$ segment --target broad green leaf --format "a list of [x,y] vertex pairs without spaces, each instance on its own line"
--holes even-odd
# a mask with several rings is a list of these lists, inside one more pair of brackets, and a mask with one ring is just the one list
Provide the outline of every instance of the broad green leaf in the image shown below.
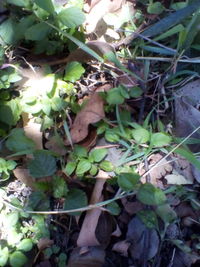
[[109,142],[118,142],[120,139],[119,135],[118,135],[111,129],[107,129],[105,133],[105,139]]
[[151,229],[155,229],[154,228],[158,229],[158,220],[155,212],[151,210],[142,210],[138,212],[137,215],[140,219],[146,226],[147,227]]
[[92,166],[89,173],[91,174],[89,175],[95,176],[97,174],[98,170],[97,166],[93,164],[92,165]]
[[124,103],[124,98],[121,94],[120,89],[118,86],[117,88],[113,88],[107,92],[107,94],[106,101],[109,103],[107,104],[113,105],[120,104]]
[[2,172],[6,172],[4,173],[8,174],[8,171],[12,170],[16,167],[17,163],[15,161],[11,160],[6,160],[2,158],[0,158],[0,173]]
[[115,201],[112,202],[107,205],[106,204],[106,208],[112,215],[116,215],[116,216],[120,214],[121,210],[121,209],[117,202]]
[[68,162],[64,170],[64,171],[67,175],[71,175],[74,171],[76,167],[77,164],[74,160],[74,162]]
[[186,2],[179,2],[171,4],[170,7],[171,8],[175,10],[178,10],[184,8],[189,4],[187,2],[189,1],[184,1]]
[[158,15],[162,13],[164,10],[165,9],[163,5],[161,5],[163,4],[159,2],[156,2],[152,3],[148,6],[147,11],[149,14],[158,14]]
[[27,252],[31,250],[33,246],[32,240],[27,238],[25,239],[24,239],[17,245],[17,249],[22,251]]
[[150,134],[149,131],[145,130],[147,129],[141,128],[137,128],[139,129],[132,130],[132,135],[136,142],[140,144],[142,143],[146,143],[148,142],[150,138]]
[[107,152],[108,154],[107,149],[103,148],[101,149],[93,149],[89,154],[89,158],[94,162],[99,162],[104,159],[104,158],[107,154]]
[[73,61],[75,62],[72,62],[68,63],[65,69],[65,73],[64,78],[65,81],[69,81],[73,83],[80,79],[80,78],[85,71],[85,70],[79,62]]
[[155,187],[151,184],[147,183],[146,184],[142,184],[139,189],[137,195],[137,199],[144,204],[149,205],[161,205],[165,203],[166,201],[166,197],[164,193],[161,189]]
[[108,172],[113,171],[114,167],[113,164],[109,161],[105,160],[101,162],[99,166],[100,168],[101,169]]
[[0,266],[2,266],[2,267],[6,265],[7,261],[8,261],[9,253],[8,247],[4,247],[3,249],[0,249]]
[[130,92],[129,93],[131,97],[136,98],[140,97],[143,93],[142,89],[140,87],[136,86],[132,88],[130,88]]
[[53,195],[55,198],[59,198],[67,196],[68,190],[69,192],[67,185],[65,181],[62,177],[56,176],[54,176],[53,179]]
[[33,150],[35,149],[35,145],[34,141],[29,138],[25,136],[24,131],[23,129],[19,128],[14,128],[10,133],[10,134],[7,139],[6,143],[6,147],[10,150],[15,152],[19,152],[25,150]]
[[35,21],[35,16],[31,15],[28,16],[24,17],[22,17],[22,18],[18,24],[17,23],[16,30],[16,34],[15,36],[17,40],[25,39],[24,38],[24,34],[27,29],[32,26]]
[[80,176],[82,175],[91,169],[92,165],[89,161],[90,160],[82,159],[81,159],[78,164],[76,170],[76,175]]
[[15,38],[15,26],[16,22],[12,19],[11,18],[6,20],[0,24],[0,44],[15,44],[16,39]]
[[156,210],[156,212],[161,219],[162,219],[164,223],[169,224],[176,220],[177,216],[175,211],[171,208],[169,204],[165,204],[163,205],[159,205]]
[[85,18],[85,16],[83,12],[78,8],[74,7],[70,7],[61,11],[58,15],[58,19],[66,26],[70,28],[72,28],[76,27],[80,25],[84,22]]
[[6,0],[7,3],[22,7],[26,7],[29,6],[30,2],[30,0]]
[[19,219],[19,213],[17,212],[12,212],[8,214],[7,215],[5,218],[5,223],[6,225],[4,226],[10,228],[16,225]]
[[119,187],[125,191],[127,191],[134,190],[140,179],[140,176],[138,174],[134,173],[121,173],[118,177],[117,181],[119,186]]
[[153,133],[151,137],[150,144],[154,147],[162,147],[167,145],[170,144],[171,140],[172,142],[172,138],[168,135],[164,133],[160,132],[161,133]]
[[23,267],[28,260],[28,259],[23,253],[19,251],[16,251],[12,253],[9,257],[9,261],[11,266],[14,267]]
[[44,88],[43,89],[46,94],[46,96],[47,94],[49,98],[53,97],[53,95],[55,87],[55,83],[56,79],[55,78],[55,74],[50,74],[46,75],[43,79],[42,77],[42,81],[41,81],[43,85]]
[[48,12],[48,13],[53,14],[54,12],[54,6],[52,0],[36,0],[34,1],[36,5],[37,5],[41,8]]
[[21,111],[22,111],[20,105],[19,106],[19,101],[16,99],[12,99],[12,100],[7,102],[0,105],[0,121],[5,123],[6,124],[10,126],[15,126],[19,119],[20,119]]
[[60,253],[58,257],[58,267],[65,267],[66,266],[67,256],[65,253]]
[[34,159],[29,162],[28,165],[30,175],[36,178],[44,177],[53,175],[56,171],[57,170],[56,161],[54,157],[46,153],[43,152],[45,151],[38,151],[34,153]]
[[51,29],[46,23],[42,22],[41,22],[37,24],[35,24],[26,30],[25,35],[26,40],[39,41],[45,38],[51,30]]
[[59,111],[64,110],[65,106],[65,103],[62,98],[58,97],[53,97],[51,101],[51,106],[54,111]]
[[200,8],[200,2],[199,0],[195,0],[197,1],[194,1],[186,7],[179,10],[160,20],[156,23],[150,27],[142,33],[145,36],[151,37],[154,36],[159,35],[159,34],[164,32],[170,28],[178,24],[187,17],[189,16],[195,12]]
[[[50,205],[49,198],[49,196],[43,192],[39,191],[35,191],[33,192],[32,192],[28,199],[28,208],[35,210],[48,210]],[[43,220],[41,219],[42,224],[43,224]]]
[[[65,200],[64,206],[64,210],[76,209],[79,208],[87,206],[87,197],[84,191],[83,191],[79,189],[71,189],[68,194]],[[75,216],[81,214],[81,212],[76,212],[72,213],[68,213]]]
[[80,158],[85,157],[87,157],[88,153],[86,148],[82,146],[78,145],[75,145],[74,147],[74,151],[73,151],[75,155],[76,155]]

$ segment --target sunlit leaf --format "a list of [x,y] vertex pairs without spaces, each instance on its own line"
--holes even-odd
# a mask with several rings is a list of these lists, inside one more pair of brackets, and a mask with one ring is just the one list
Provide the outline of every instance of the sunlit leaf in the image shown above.
[[103,148],[101,149],[94,149],[90,152],[89,156],[89,160],[90,159],[95,162],[99,162],[104,159],[104,158],[107,154],[107,152],[108,154],[107,149]]
[[27,238],[25,239],[24,239],[17,245],[17,249],[23,251],[25,251],[26,252],[31,250],[33,246],[32,240]]
[[76,169],[76,173],[78,176],[82,175],[88,171],[89,171],[92,165],[89,161],[90,160],[85,159],[81,159],[78,164]]
[[46,1],[42,0],[35,0],[35,2],[34,0],[35,4],[39,5],[38,6],[46,11],[51,14],[54,13],[54,6],[52,0],[44,0]]
[[75,62],[72,62],[68,63],[65,69],[65,73],[64,78],[65,81],[69,81],[73,83],[78,80],[79,80],[82,75],[85,71],[85,70],[79,62],[73,61]]
[[11,266],[14,267],[23,267],[28,260],[28,259],[23,253],[19,251],[16,251],[12,253],[9,257],[9,261]]
[[170,144],[170,143],[172,139],[170,136],[164,133],[160,132],[161,133],[154,133],[152,134],[150,142],[153,147],[162,147],[167,145]]
[[141,128],[136,129],[132,130],[132,135],[135,140],[136,140],[136,142],[140,144],[141,143],[146,143],[148,142],[150,138],[150,134],[149,131],[148,131],[145,129],[141,127]]
[[80,25],[84,22],[85,18],[85,16],[83,12],[78,8],[74,7],[70,7],[61,11],[58,15],[58,19],[66,26],[70,28],[72,28],[76,27]]

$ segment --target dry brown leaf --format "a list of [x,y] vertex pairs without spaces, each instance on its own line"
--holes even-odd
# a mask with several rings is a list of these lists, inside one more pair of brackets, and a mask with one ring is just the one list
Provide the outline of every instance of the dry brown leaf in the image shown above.
[[94,31],[99,20],[100,22],[101,18],[106,14],[115,12],[121,8],[123,3],[126,1],[124,0],[102,0],[98,1],[93,1],[91,4],[91,8],[89,13],[86,18],[86,31],[88,34]]
[[15,177],[20,181],[25,184],[32,189],[35,190],[34,183],[35,180],[34,179],[31,175],[30,177],[29,170],[27,169],[18,167],[13,170],[13,172]]
[[54,244],[54,241],[49,239],[50,238],[42,238],[38,241],[37,246],[40,251],[45,249],[46,248],[47,248]]
[[[95,232],[98,222],[100,216],[102,211],[98,208],[90,210],[88,210],[84,219],[79,235],[77,242],[78,247],[96,246],[100,245],[100,244],[96,237]],[[102,193],[103,188],[106,181],[105,179],[101,179],[97,178],[90,202],[90,204],[94,204],[103,200]]]
[[[105,251],[100,247],[95,247],[85,248],[80,248],[78,247],[73,250],[70,256],[69,261],[67,266],[70,267],[102,267],[104,263],[105,257]],[[85,252],[83,254],[83,249],[84,249]]]
[[77,143],[81,141],[88,136],[88,128],[89,124],[98,122],[99,121],[105,117],[104,108],[104,104],[103,100],[99,94],[98,93],[94,93],[90,98],[83,109],[78,113],[75,119],[70,132],[72,141],[73,143]]
[[46,148],[49,150],[51,150],[58,154],[62,156],[66,154],[67,151],[65,147],[63,146],[65,145],[59,144],[59,143],[55,136],[54,136],[50,138],[49,141],[46,142],[45,147]]

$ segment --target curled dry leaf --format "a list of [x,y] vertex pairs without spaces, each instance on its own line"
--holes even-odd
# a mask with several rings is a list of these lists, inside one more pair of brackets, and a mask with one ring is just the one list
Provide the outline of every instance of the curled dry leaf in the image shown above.
[[101,0],[97,1],[92,1],[91,3],[91,7],[89,13],[86,18],[86,30],[88,34],[94,31],[98,22],[105,14],[109,13],[113,13],[120,9],[121,8],[123,3],[125,3],[125,0]]
[[75,119],[70,132],[73,143],[77,143],[81,141],[88,136],[88,128],[89,124],[98,122],[99,121],[105,117],[104,108],[104,104],[103,100],[99,94],[98,93],[94,93],[90,98],[83,109],[78,113]]
[[[96,237],[95,233],[98,222],[100,216],[102,211],[98,208],[94,208],[96,209],[88,210],[87,212],[82,225],[77,242],[78,247],[96,246],[100,245],[100,244]],[[98,178],[95,185],[90,202],[90,204],[94,204],[103,200],[102,193],[103,187],[106,181],[105,179],[100,179]]]
[[16,178],[27,186],[31,188],[33,190],[35,189],[34,184],[35,179],[31,176],[30,177],[29,170],[27,169],[18,167],[13,170],[14,175]]
[[105,251],[100,247],[90,247],[84,252],[86,253],[82,253],[82,248],[75,248],[72,252],[70,256],[69,261],[67,266],[70,267],[102,267],[104,263],[105,257]]
[[45,249],[46,248],[47,248],[53,245],[54,242],[52,242],[54,241],[47,238],[42,238],[38,241],[37,246],[39,251],[40,249],[40,251]]
[[120,254],[125,257],[128,257],[128,249],[130,245],[130,243],[125,240],[121,241],[120,241],[116,243],[115,243],[112,249],[114,251]]

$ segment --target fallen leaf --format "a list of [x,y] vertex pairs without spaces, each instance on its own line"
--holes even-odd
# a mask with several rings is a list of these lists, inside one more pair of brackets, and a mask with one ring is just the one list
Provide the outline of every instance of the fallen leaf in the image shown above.
[[[193,82],[187,84],[180,89],[174,94],[175,98],[175,132],[177,136],[181,137],[185,137],[189,135],[195,128],[199,127],[200,123],[200,113],[199,108],[200,90],[199,91],[200,84],[200,79]],[[192,145],[188,145],[193,152],[198,152],[200,148],[200,144],[196,144]],[[190,137],[200,139],[200,135],[199,131],[195,133]]]
[[35,180],[31,175],[30,177],[29,170],[24,168],[18,167],[13,170],[13,172],[15,177],[20,181],[25,184],[32,189],[35,190],[35,186],[34,185]]
[[73,143],[77,143],[81,141],[88,136],[88,128],[89,124],[98,122],[99,121],[105,117],[104,108],[104,104],[103,100],[99,94],[97,93],[93,93],[83,109],[78,113],[75,119],[70,132]]
[[[96,237],[95,233],[99,218],[101,214],[102,210],[98,208],[94,208],[96,209],[88,210],[87,212],[82,225],[78,238],[77,242],[77,246],[82,247],[92,246],[96,246],[100,245],[100,244]],[[94,204],[103,200],[102,192],[104,185],[106,181],[105,179],[101,179],[97,178],[93,192],[91,197],[90,204]]]
[[189,184],[193,184],[193,181],[190,181],[188,178],[187,176],[187,178],[174,171],[173,173],[165,176],[166,181],[167,179],[167,184],[176,185],[174,184],[178,185]]
[[115,243],[112,249],[114,251],[120,254],[125,257],[128,257],[128,249],[130,245],[130,243],[125,240],[121,241],[120,241],[116,243]]
[[86,31],[88,34],[94,31],[99,20],[100,22],[101,18],[106,14],[115,12],[120,9],[125,2],[125,0],[99,0],[101,1],[96,1],[91,3],[91,7],[89,12],[86,17],[86,21],[85,23],[86,27]]
[[135,216],[129,223],[126,238],[126,240],[131,242],[131,244],[129,248],[130,256],[131,254],[132,259],[137,260],[139,263],[138,267],[139,266],[147,266],[147,261],[155,256],[159,248],[159,243],[160,243],[158,234],[156,230],[154,229],[147,228],[137,216]]
[[[101,247],[97,247],[83,248],[76,247],[78,248],[73,249],[73,250],[70,256],[69,261],[67,266],[70,267],[102,267],[104,263],[105,259],[105,252]],[[84,253],[83,251],[84,249]]]
[[59,155],[63,156],[64,155],[65,155],[67,151],[63,144],[60,143],[56,136],[51,137],[47,142],[46,141],[45,148],[47,148],[49,150],[51,150],[58,154]]
[[47,248],[53,245],[54,243],[54,241],[49,239],[50,238],[42,238],[38,241],[37,246],[39,251],[40,249],[40,251],[45,249],[46,248]]
[[122,202],[124,208],[129,215],[133,215],[140,211],[140,210],[144,209],[144,205],[141,202],[137,201],[133,200],[135,201],[129,201],[128,198],[122,198],[121,202]]

